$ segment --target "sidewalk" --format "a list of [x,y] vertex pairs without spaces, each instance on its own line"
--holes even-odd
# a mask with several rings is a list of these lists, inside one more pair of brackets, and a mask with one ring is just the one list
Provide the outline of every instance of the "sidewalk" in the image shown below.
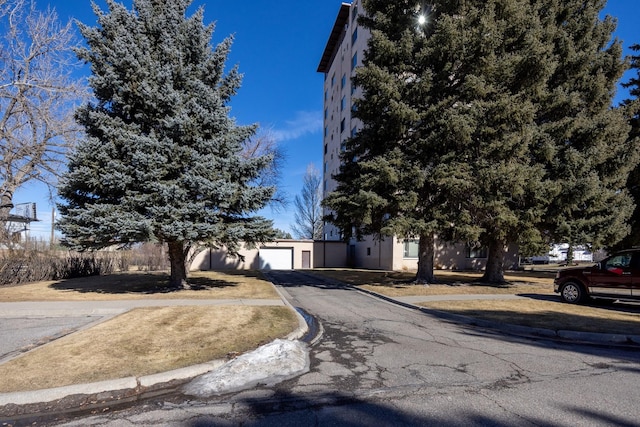
[[75,315],[112,315],[121,313],[135,308],[146,307],[173,306],[197,306],[220,305],[240,305],[281,306],[286,304],[280,299],[137,299],[135,300],[88,301],[59,301],[37,302],[0,302],[0,318],[28,316],[47,316],[51,317]]
[[527,299],[526,297],[510,294],[451,294],[447,295],[417,296],[393,297],[393,300],[409,304],[413,304],[430,301],[460,301],[483,300],[504,300]]

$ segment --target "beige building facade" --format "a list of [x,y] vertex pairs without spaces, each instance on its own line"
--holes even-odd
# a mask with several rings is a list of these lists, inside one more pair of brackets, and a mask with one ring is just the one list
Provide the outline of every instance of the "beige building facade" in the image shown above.
[[333,241],[292,240],[282,239],[260,245],[254,248],[247,248],[244,244],[239,253],[244,258],[230,257],[224,248],[216,249],[206,249],[199,252],[194,258],[190,266],[191,271],[204,270],[280,270],[326,268],[340,268],[347,267],[347,246],[344,242]]
[[[352,118],[353,100],[361,95],[361,91],[352,85],[351,80],[355,73],[355,69],[362,64],[362,60],[370,34],[366,29],[358,25],[357,18],[361,12],[360,1],[356,0],[350,4],[342,3],[340,7],[326,46],[321,58],[317,71],[324,74],[324,86],[323,97],[324,103],[323,116],[324,120],[323,135],[323,192],[324,196],[335,190],[337,185],[332,176],[339,172],[340,162],[340,154],[344,149],[344,145],[347,138],[355,134],[361,127],[359,121]],[[330,223],[325,223],[323,234],[324,240],[341,240],[340,231]]]
[[[230,257],[225,249],[205,249],[196,254],[190,266],[190,271],[207,270],[282,270],[324,268],[341,268],[350,267],[394,271],[404,270],[408,271],[417,270],[417,241],[413,240],[405,241],[392,236],[380,241],[369,237],[362,241],[346,243],[341,241],[280,240],[260,245],[255,248],[242,247],[240,253],[244,259]],[[435,248],[434,266],[438,269],[471,270],[482,270],[486,262],[486,252],[479,250],[472,250],[464,245],[438,242]],[[513,246],[507,251],[506,262],[508,267],[518,265],[517,247]]]

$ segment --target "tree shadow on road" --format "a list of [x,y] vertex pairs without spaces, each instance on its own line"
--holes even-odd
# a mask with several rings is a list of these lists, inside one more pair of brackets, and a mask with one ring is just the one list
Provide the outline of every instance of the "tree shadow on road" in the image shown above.
[[[282,426],[303,425],[355,427],[384,426],[425,426],[456,427],[461,425],[507,427],[515,424],[548,425],[550,421],[542,416],[527,416],[520,414],[512,414],[499,408],[500,415],[495,415],[496,408],[489,408],[484,413],[479,410],[466,408],[454,399],[440,399],[436,396],[425,395],[423,401],[406,402],[399,408],[397,404],[384,402],[384,393],[367,400],[355,397],[339,392],[306,395],[279,391],[276,395],[264,398],[249,398],[242,400],[242,404],[247,406],[247,413],[239,414],[233,419],[212,415],[201,415],[185,425],[191,427],[217,427],[233,425],[272,426],[278,425]],[[595,411],[589,411],[579,407],[564,407],[567,414],[577,415],[588,424],[613,424],[622,426],[631,425],[629,420]]]

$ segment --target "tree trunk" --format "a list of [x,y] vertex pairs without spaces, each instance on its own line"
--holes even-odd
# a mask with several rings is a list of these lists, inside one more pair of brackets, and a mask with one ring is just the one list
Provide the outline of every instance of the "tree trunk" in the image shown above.
[[488,250],[488,257],[484,275],[481,280],[482,282],[500,284],[505,282],[503,269],[506,244],[500,240],[494,240],[489,243]]
[[435,283],[435,279],[433,271],[434,267],[434,237],[433,233],[428,233],[420,236],[419,241],[418,268],[415,281],[417,283],[424,284]]
[[168,242],[168,252],[171,270],[170,275],[170,287],[177,289],[183,289],[188,288],[187,280],[186,257],[184,241],[174,241],[172,242]]
[[566,262],[567,266],[572,265],[574,260],[573,251],[573,246],[570,242],[567,249]]
[[12,200],[13,191],[7,190],[0,195],[0,243],[4,244],[8,246],[10,242],[10,235],[8,231],[8,227],[9,225],[7,221],[10,214],[11,210],[14,206]]

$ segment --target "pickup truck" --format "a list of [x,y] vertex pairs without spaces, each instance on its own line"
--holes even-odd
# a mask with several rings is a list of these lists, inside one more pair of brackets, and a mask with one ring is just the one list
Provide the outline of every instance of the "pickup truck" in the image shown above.
[[562,300],[568,303],[581,303],[594,299],[640,301],[640,249],[631,249],[618,252],[594,265],[586,267],[560,269],[555,276],[554,285],[554,291],[560,294]]

